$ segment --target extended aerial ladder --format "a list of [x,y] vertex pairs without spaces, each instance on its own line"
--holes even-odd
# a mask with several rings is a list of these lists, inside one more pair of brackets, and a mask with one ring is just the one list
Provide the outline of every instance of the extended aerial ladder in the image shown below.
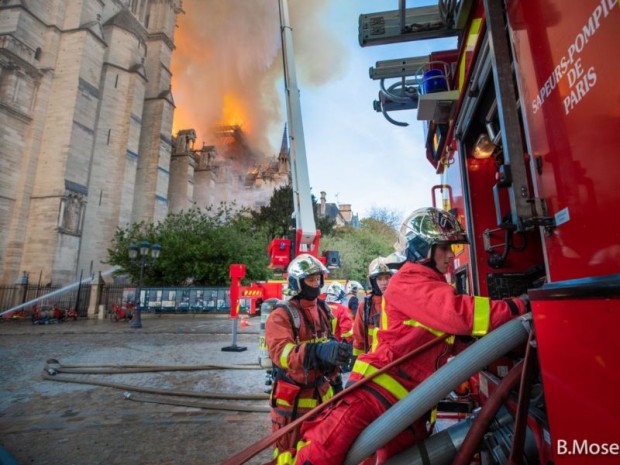
[[[272,240],[268,248],[270,260],[269,268],[285,271],[291,260],[299,254],[306,253],[313,255],[330,268],[339,268],[339,257],[336,251],[328,251],[325,256],[319,256],[320,231],[316,227],[309,178],[300,101],[300,93],[297,83],[292,37],[292,30],[289,20],[287,0],[278,0],[279,7],[287,117],[291,179],[293,195],[295,226],[295,238],[277,238]],[[240,350],[236,345],[236,327],[239,310],[239,298],[250,299],[250,314],[255,313],[257,305],[270,298],[282,298],[282,282],[254,282],[249,286],[241,286],[241,281],[245,276],[245,265],[233,264],[230,268],[231,286],[230,290],[231,316],[234,321],[232,346],[222,350]]]
[[337,267],[339,262],[337,253],[331,251],[324,256],[319,256],[320,231],[316,227],[309,179],[300,100],[300,93],[297,82],[292,36],[292,29],[289,22],[288,5],[286,0],[279,0],[279,7],[286,103],[287,109],[291,179],[293,192],[295,227],[295,235],[293,241],[288,238],[282,238],[274,239],[269,246],[270,268],[282,270],[286,268],[291,259],[302,253],[307,253],[314,256],[331,267]]

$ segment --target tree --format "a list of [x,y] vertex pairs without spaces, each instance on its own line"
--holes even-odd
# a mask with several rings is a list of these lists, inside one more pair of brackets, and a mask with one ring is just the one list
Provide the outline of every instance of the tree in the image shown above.
[[323,242],[323,250],[339,250],[342,266],[330,273],[330,278],[341,279],[352,279],[366,284],[367,279],[367,271],[369,263],[378,256],[386,256],[395,251],[393,247],[397,237],[395,230],[390,225],[372,218],[366,218],[361,220],[360,228],[345,227],[334,230],[331,236],[325,238]]
[[246,276],[248,280],[261,280],[269,278],[271,274],[267,267],[266,246],[268,239],[264,231],[254,226],[247,209],[238,210],[233,206],[222,203],[217,207],[208,207],[205,215],[196,209],[170,214],[162,221],[156,224],[142,222],[133,224],[126,228],[118,228],[111,246],[108,250],[109,263],[120,266],[123,273],[129,275],[137,284],[139,273],[139,266],[131,262],[127,253],[129,245],[144,240],[161,245],[162,251],[158,260],[145,269],[144,284],[149,285],[199,285],[224,286],[229,284],[229,268],[231,263],[242,263],[246,265]]
[[288,185],[280,187],[275,189],[268,205],[260,207],[258,211],[252,211],[251,216],[256,225],[261,228],[272,238],[285,237],[289,234],[289,230],[295,224],[292,215],[294,210],[292,189],[289,183]]
[[368,216],[370,218],[381,222],[389,225],[393,228],[398,231],[400,227],[402,220],[402,215],[399,211],[395,210],[391,210],[386,208],[382,208],[373,206],[370,210]]
[[[284,237],[288,237],[292,229],[295,229],[295,220],[293,216],[294,211],[293,190],[290,184],[275,189],[268,205],[262,207],[257,211],[252,211],[251,215],[256,225],[265,231],[271,238]],[[311,197],[316,228],[321,231],[322,236],[328,236],[333,230],[335,221],[330,218],[318,216],[318,203],[315,197]]]

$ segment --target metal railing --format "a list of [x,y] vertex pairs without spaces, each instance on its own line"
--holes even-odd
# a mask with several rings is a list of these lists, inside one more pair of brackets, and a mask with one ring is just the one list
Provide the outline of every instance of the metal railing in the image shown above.
[[75,309],[79,317],[86,317],[90,298],[91,289],[91,285],[84,285],[78,286],[64,293],[54,293],[62,288],[59,286],[47,286],[24,284],[14,284],[16,285],[0,286],[0,312],[26,303],[32,301],[38,301],[32,305],[24,306],[15,312],[14,315],[30,314],[34,305],[40,305],[41,309],[51,308],[53,305],[64,310]]

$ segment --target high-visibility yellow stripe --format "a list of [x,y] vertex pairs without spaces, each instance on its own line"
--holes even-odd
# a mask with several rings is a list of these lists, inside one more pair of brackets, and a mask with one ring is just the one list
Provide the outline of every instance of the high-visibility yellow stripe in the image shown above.
[[[310,442],[310,441],[299,440],[297,443],[296,448],[297,454],[295,455],[299,455],[299,451],[304,447],[311,443]],[[278,465],[280,465],[279,463]]]
[[[299,408],[303,408],[310,409],[316,407],[318,404],[317,400],[313,398],[299,398],[297,403]],[[276,398],[276,404],[281,406],[292,407],[294,406],[292,404],[283,399]]]
[[361,349],[353,348],[353,350],[352,352],[354,356],[357,356],[364,353],[365,352]]
[[336,318],[333,318],[331,321],[332,330],[332,334],[335,334],[338,321]]
[[342,337],[345,338],[351,337],[353,335],[353,331],[351,330],[348,331],[342,334]]
[[292,343],[288,343],[285,347],[282,352],[280,358],[280,366],[285,369],[288,368],[288,356],[295,346],[296,345]]
[[387,329],[388,325],[387,314],[385,310],[386,310],[386,301],[384,297],[382,297],[381,305],[381,309],[380,328],[383,329]]
[[284,452],[278,454],[277,457],[276,464],[279,465],[293,465],[295,460],[291,452],[289,451],[282,451]]
[[442,336],[445,334],[444,333],[438,330],[436,330],[425,325],[415,320],[412,319],[403,321],[403,324],[409,326],[419,327],[428,331],[432,333],[433,335],[438,336]]
[[[384,373],[372,379],[372,382],[384,388],[394,395],[399,400],[405,397],[409,391],[390,375]],[[371,375],[379,370],[371,365],[358,359],[355,363],[352,371],[360,374],[364,376]]]
[[371,346],[370,350],[373,351],[375,350],[378,344],[378,328],[369,328],[368,333],[371,339]]
[[458,68],[459,68],[458,75],[458,89],[461,90],[463,89],[465,82],[465,69],[467,61],[467,54],[473,51],[474,49],[479,35],[482,22],[482,18],[474,18],[471,23],[471,25],[467,35],[464,53],[462,53],[459,63]]
[[324,402],[328,400],[335,395],[333,390],[332,386],[330,386],[324,395],[321,396],[322,402]]
[[482,297],[474,296],[474,312],[472,332],[472,336],[482,336],[487,334],[490,322],[490,299],[486,297]]

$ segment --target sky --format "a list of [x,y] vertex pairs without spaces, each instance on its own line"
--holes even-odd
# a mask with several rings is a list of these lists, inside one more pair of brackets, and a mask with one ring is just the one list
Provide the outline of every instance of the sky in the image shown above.
[[[310,182],[313,195],[318,198],[321,191],[326,191],[328,202],[352,205],[353,212],[364,218],[373,208],[386,209],[404,216],[414,210],[431,204],[431,187],[440,181],[425,155],[423,125],[416,118],[417,110],[391,112],[391,118],[411,124],[406,128],[393,125],[373,109],[372,101],[378,98],[379,82],[369,79],[369,68],[382,60],[427,55],[431,52],[456,48],[456,39],[438,39],[361,48],[358,41],[359,14],[398,10],[398,0],[289,0],[290,16]],[[184,0],[175,38],[177,48],[172,59],[173,91],[176,107],[173,132],[190,127],[197,129],[198,141],[209,139],[207,126],[223,120],[240,124],[251,140],[268,158],[279,152],[286,115],[277,0]],[[407,7],[436,3],[409,0]]]

